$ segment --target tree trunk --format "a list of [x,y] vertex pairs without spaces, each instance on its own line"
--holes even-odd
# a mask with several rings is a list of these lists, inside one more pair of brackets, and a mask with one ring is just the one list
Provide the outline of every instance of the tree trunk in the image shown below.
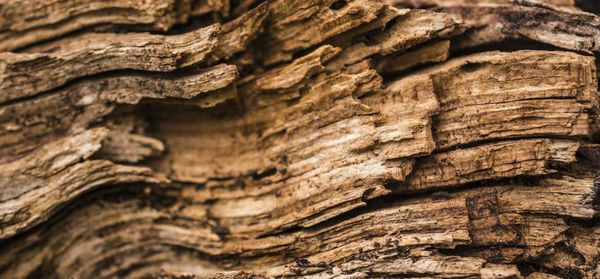
[[0,151],[0,278],[265,278],[298,277],[321,278],[600,278],[600,110],[596,56],[600,55],[600,11],[595,0],[269,0],[106,0],[102,1],[0,0]]

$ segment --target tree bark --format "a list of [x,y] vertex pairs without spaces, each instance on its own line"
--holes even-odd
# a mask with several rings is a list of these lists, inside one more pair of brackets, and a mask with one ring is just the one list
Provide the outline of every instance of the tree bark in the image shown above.
[[237,0],[102,0],[0,0],[0,73],[0,278],[289,278],[600,278],[600,100],[596,57],[600,56],[600,11],[593,0],[308,0]]

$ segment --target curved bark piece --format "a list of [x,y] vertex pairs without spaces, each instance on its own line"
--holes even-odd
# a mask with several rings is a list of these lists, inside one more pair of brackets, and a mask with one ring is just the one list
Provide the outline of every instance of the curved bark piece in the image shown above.
[[234,83],[238,76],[236,66],[223,64],[185,74],[155,74],[139,72],[132,72],[107,75],[84,79],[36,98],[20,101],[12,104],[0,106],[0,163],[5,163],[20,157],[43,144],[74,133],[80,132],[95,122],[112,112],[116,104],[138,104],[142,99],[169,100],[183,102],[200,107],[210,107],[231,99],[237,96]]
[[[127,69],[160,72],[168,72],[204,61],[217,45],[217,34],[221,26],[217,24],[181,35],[167,36],[144,34],[87,34],[64,41],[57,45],[51,44],[32,49],[35,53],[0,53],[0,89],[2,93],[0,97],[0,103],[33,96],[40,93],[63,85],[67,82],[77,78],[110,71]],[[46,77],[51,75],[54,79],[46,79]]]
[[67,1],[35,0],[2,0],[0,4],[0,51],[8,51],[18,49],[39,42],[57,37],[84,28],[104,24],[135,25],[142,25],[148,28],[159,31],[166,31],[177,23],[184,23],[189,15],[181,12],[186,10],[186,4],[189,8],[189,1],[166,0],[132,1],[125,0],[95,1],[81,1],[71,0]]
[[37,224],[48,218],[56,209],[84,192],[102,185],[118,183],[128,183],[139,182],[158,183],[166,180],[156,177],[149,168],[115,165],[109,161],[97,160],[85,160],[100,149],[102,140],[107,136],[107,129],[96,128],[68,138],[47,144],[43,146],[30,155],[14,162],[0,165],[1,174],[0,187],[1,210],[0,221],[1,228],[0,239],[5,239]]
[[595,53],[600,52],[600,18],[594,14],[586,13],[571,9],[560,8],[530,0],[514,0],[509,4],[492,4],[484,5],[470,4],[444,5],[434,9],[439,12],[448,13],[464,23],[467,28],[465,35],[455,42],[454,47],[461,49],[496,43],[506,39],[524,39],[543,43],[565,49],[589,53]]

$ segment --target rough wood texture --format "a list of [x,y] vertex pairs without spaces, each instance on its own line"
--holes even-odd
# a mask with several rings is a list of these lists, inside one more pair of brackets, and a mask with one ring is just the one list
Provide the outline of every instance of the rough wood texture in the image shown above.
[[88,158],[101,147],[101,142],[107,135],[107,131],[100,128],[96,128],[77,135],[44,145],[28,156],[6,164],[1,165],[1,182],[2,196],[0,224],[2,225],[2,233],[1,238],[6,238],[47,218],[56,208],[85,191],[104,184],[143,182],[157,183],[165,179],[154,178],[151,170],[147,168],[116,165],[109,161],[97,160],[88,160],[79,162]]
[[600,128],[597,62],[600,20],[583,1],[437,0],[382,1],[372,0],[246,0],[50,1],[0,1],[0,51],[0,86],[0,251],[0,278],[465,278],[596,278],[600,277]]
[[[110,71],[121,70],[140,70],[160,72],[167,72],[201,62],[216,48],[219,25],[213,25],[206,28],[191,32],[187,34],[167,37],[147,34],[88,34],[56,44],[51,44],[44,47],[34,48],[28,53],[0,53],[0,88],[3,92],[0,102],[4,103],[13,100],[31,96],[57,87],[77,78]],[[52,79],[45,79],[44,76],[52,76]]]
[[[386,0],[386,3],[393,6],[399,6],[417,8],[426,8],[434,6],[450,6],[458,4],[507,4],[514,3],[518,1],[512,0]],[[537,0],[537,2],[549,4],[557,6],[562,6],[568,7],[576,5],[574,0]],[[581,0],[586,1],[588,0]]]
[[146,25],[152,29],[165,31],[177,23],[181,23],[187,20],[188,15],[184,13],[185,7],[179,7],[190,1],[164,0],[136,1],[122,0],[96,1],[85,1],[71,0],[63,1],[41,0],[1,0],[0,6],[0,51],[13,50],[41,41],[53,38],[83,28],[103,24],[140,25]]
[[426,76],[432,80],[434,89],[440,103],[440,113],[435,116],[433,133],[439,150],[485,141],[541,135],[561,137],[585,138],[592,135],[590,114],[597,110],[598,101],[596,71],[593,58],[566,52],[516,51],[514,52],[490,52],[466,56],[435,67],[431,67],[417,74]]
[[453,15],[455,19],[462,21],[468,29],[463,37],[457,40],[455,47],[460,48],[466,48],[497,43],[507,39],[524,39],[538,42],[566,49],[590,53],[600,51],[600,19],[592,14],[582,12],[569,8],[556,7],[539,1],[531,0],[512,0],[491,4],[474,4],[467,1],[444,1],[435,11],[446,13]]
[[188,104],[203,107],[211,106],[236,97],[236,91],[231,87],[237,76],[236,66],[219,65],[193,73],[177,75],[169,74],[133,73],[114,75],[107,75],[77,82],[39,97],[0,106],[0,116],[1,129],[0,140],[0,162],[7,162],[20,157],[35,148],[49,141],[84,130],[88,127],[113,111],[116,104],[137,104],[142,98],[153,99],[186,99]]

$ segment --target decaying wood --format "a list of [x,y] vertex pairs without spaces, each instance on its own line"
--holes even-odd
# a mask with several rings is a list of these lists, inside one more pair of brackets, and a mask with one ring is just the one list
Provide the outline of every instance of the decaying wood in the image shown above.
[[442,62],[448,59],[450,48],[450,41],[446,40],[441,41],[436,41],[423,46],[392,57],[383,57],[378,59],[376,67],[378,72],[385,75],[396,74],[422,64],[436,62]]
[[516,51],[514,52],[490,52],[466,56],[425,70],[420,74],[428,76],[433,82],[433,87],[440,102],[440,112],[434,119],[435,123],[433,131],[438,149],[444,149],[484,141],[540,135],[550,135],[554,137],[562,137],[585,138],[592,135],[590,113],[597,109],[598,101],[596,71],[593,58],[574,54],[569,52]]
[[488,4],[475,4],[464,1],[454,4],[444,1],[442,5],[434,10],[452,15],[458,20],[462,21],[468,29],[463,37],[456,41],[455,48],[467,48],[495,43],[508,39],[524,39],[572,50],[591,53],[600,51],[600,19],[592,14],[582,12],[568,8],[557,7],[533,0],[512,0],[508,3]]
[[[92,259],[95,263],[77,267],[83,276],[101,272],[103,259],[114,256],[103,254],[99,248],[119,240],[115,251],[131,253],[137,250],[137,244],[149,247],[171,244],[191,248],[212,255],[228,255],[221,264],[225,266],[231,265],[227,257],[238,259],[234,264],[249,267],[268,264],[273,267],[263,270],[269,276],[311,274],[332,277],[337,274],[381,271],[390,274],[460,274],[475,275],[485,271],[486,261],[501,257],[501,262],[520,257],[534,259],[550,251],[545,249],[573,239],[578,231],[594,240],[594,232],[588,229],[568,226],[560,216],[589,218],[595,215],[594,202],[598,189],[594,179],[579,179],[564,177],[558,179],[546,178],[534,184],[514,182],[508,184],[500,183],[493,187],[449,193],[444,196],[433,195],[396,201],[386,206],[369,208],[359,215],[345,220],[302,231],[252,240],[234,239],[221,240],[224,231],[207,219],[202,205],[176,200],[177,190],[169,195],[153,193],[162,199],[154,200],[146,190],[122,200],[110,199],[110,194],[93,204],[82,208],[62,221],[64,227],[73,227],[73,234],[56,234],[56,238],[30,237],[17,245],[11,245],[9,252],[29,260],[30,264],[19,268],[26,274],[37,265],[47,264],[60,266],[66,270],[57,274],[68,274],[71,266],[78,266],[72,253]],[[429,247],[446,251],[459,245],[463,251],[500,247],[488,255],[482,253],[478,259],[459,254],[447,255],[422,249]],[[599,255],[600,249],[572,248],[593,259]],[[72,243],[65,251],[51,251],[51,247],[65,242]],[[42,255],[52,254],[54,263],[44,262]],[[525,204],[518,201],[529,198],[533,201]],[[554,217],[539,217],[540,214],[550,214]],[[82,249],[79,245],[91,247]],[[62,230],[58,225],[54,230]]]
[[[387,0],[386,3],[393,6],[397,6],[417,8],[426,8],[434,6],[450,6],[460,4],[506,4],[515,3],[515,0]],[[537,2],[549,4],[553,5],[558,6],[570,7],[575,5],[575,0],[537,0]]]
[[35,98],[1,106],[0,121],[2,129],[0,149],[0,162],[6,162],[22,156],[33,149],[47,142],[82,131],[105,116],[112,112],[116,104],[137,104],[142,98],[155,99],[186,99],[192,105],[203,107],[214,105],[229,99],[235,98],[237,92],[231,87],[237,76],[236,66],[218,65],[195,73],[175,76],[171,74],[132,73],[116,75],[109,75],[86,80],[82,80],[63,88],[52,91],[45,95]]
[[0,222],[3,228],[1,237],[5,238],[12,235],[45,219],[55,208],[85,191],[103,184],[125,183],[138,182],[142,181],[156,183],[164,179],[154,178],[151,170],[147,168],[116,165],[109,161],[95,160],[80,161],[88,158],[101,147],[101,142],[107,135],[107,131],[100,128],[96,128],[63,140],[50,143],[39,148],[33,153],[21,159],[2,165],[2,206],[2,214]]
[[103,24],[138,25],[146,25],[152,29],[165,31],[177,23],[181,23],[187,20],[188,15],[180,12],[185,10],[184,6],[187,1],[167,0],[134,1],[124,0],[114,0],[97,2],[70,0],[66,1],[36,0],[1,0],[0,8],[0,50],[4,51],[17,49],[31,44],[63,35],[82,28]]
[[220,0],[0,1],[0,51],[0,98],[0,251],[0,278],[314,278],[596,278],[600,276],[600,132],[597,56],[600,52],[600,18],[583,1],[484,0],[436,1],[319,0],[231,1]]
[[[166,37],[157,35],[143,34],[130,35],[126,34],[87,34],[63,42],[59,45],[52,44],[42,47],[31,49],[29,53],[2,53],[0,57],[1,72],[0,77],[0,87],[5,93],[0,101],[5,102],[31,96],[60,86],[71,80],[85,76],[116,70],[140,70],[160,72],[167,72],[201,62],[215,49],[218,41],[217,36],[220,27],[218,24],[186,34]],[[52,80],[44,79],[43,76],[53,76]]]
[[336,4],[336,0],[287,1],[272,1],[269,5],[271,15],[266,30],[267,37],[265,41],[264,50],[268,55],[265,59],[265,63],[270,64],[291,60],[295,52],[314,46],[322,41],[376,20],[380,14],[385,15],[386,8],[383,4],[376,1],[362,0],[351,0]]

